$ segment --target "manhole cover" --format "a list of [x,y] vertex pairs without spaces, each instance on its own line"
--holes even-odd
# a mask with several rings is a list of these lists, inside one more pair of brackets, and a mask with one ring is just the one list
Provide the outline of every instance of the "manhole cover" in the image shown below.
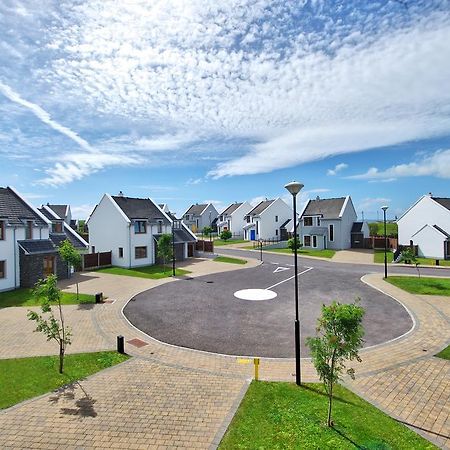
[[139,348],[144,346],[148,345],[148,343],[144,341],[137,338],[135,338],[128,341],[126,342],[134,346]]
[[243,289],[245,290],[240,290],[234,293],[234,296],[239,299],[253,301],[258,301],[271,300],[277,297],[277,293],[273,291],[266,289]]

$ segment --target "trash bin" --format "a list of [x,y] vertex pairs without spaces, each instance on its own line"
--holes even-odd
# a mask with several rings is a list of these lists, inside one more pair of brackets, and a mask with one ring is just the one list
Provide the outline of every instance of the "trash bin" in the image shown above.
[[95,303],[102,303],[103,301],[103,294],[101,293],[96,293],[95,296]]

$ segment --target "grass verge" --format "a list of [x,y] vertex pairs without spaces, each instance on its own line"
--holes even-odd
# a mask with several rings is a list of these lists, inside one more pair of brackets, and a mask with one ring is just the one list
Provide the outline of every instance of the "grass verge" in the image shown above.
[[[298,255],[301,256],[311,256],[323,258],[332,258],[336,252],[337,251],[329,249],[319,250],[309,250],[302,249],[298,250]],[[291,249],[287,248],[273,248],[271,249],[267,249],[267,251],[280,253],[284,253],[293,255],[293,253]],[[265,251],[264,247],[262,251]]]
[[[378,249],[374,250],[374,262],[377,263],[383,263],[384,265],[384,250],[381,250]],[[388,263],[392,263],[393,261],[393,253],[390,251],[388,251],[387,254],[387,261]]]
[[219,262],[230,263],[234,264],[238,264],[243,265],[247,263],[247,261],[242,259],[234,258],[230,257],[218,256],[212,261]]
[[336,386],[333,410],[334,428],[326,427],[327,401],[322,385],[316,384],[307,384],[300,388],[292,383],[252,382],[219,447],[220,450],[233,449],[345,449],[355,448],[384,450],[393,449],[435,449],[435,446],[342,386]]
[[387,279],[388,282],[410,293],[425,295],[433,295],[450,296],[450,278],[415,277],[403,276],[389,276]]
[[[154,279],[159,279],[172,276],[172,268],[168,266],[164,267],[160,265],[150,265],[152,266],[147,266],[129,269],[125,268],[117,267],[113,267],[101,269],[98,269],[97,272],[126,276],[145,278]],[[190,273],[189,271],[177,268],[176,269],[176,276],[184,275]]]
[[[40,305],[40,301],[32,296],[32,289],[25,288],[21,288],[12,291],[8,291],[0,293],[0,308],[19,306],[25,306],[27,307]],[[76,293],[72,293],[62,292],[61,303],[65,305],[76,304],[84,304],[95,303],[95,296],[86,294],[79,294],[79,301],[77,301]]]
[[[382,221],[380,222],[375,222],[369,223],[370,231],[371,229],[371,235],[372,233],[380,237],[384,237],[384,222]],[[397,223],[390,222],[386,222],[386,232],[387,236],[391,236],[396,237],[398,236],[398,228]]]
[[[374,251],[374,263],[384,263],[384,250],[378,249]],[[417,262],[421,265],[425,265],[436,266],[436,260],[434,259],[418,257]],[[450,260],[439,260],[439,266],[450,266]],[[389,250],[387,254],[388,259],[388,263],[393,263],[393,253]],[[414,267],[413,263],[411,266]]]
[[0,409],[6,408],[25,400],[38,396],[85,377],[106,368],[124,361],[130,357],[109,351],[105,352],[70,354],[65,356],[65,366],[63,375],[58,373],[59,356],[42,356],[38,357],[0,360],[0,379],[8,381],[0,383]]
[[214,242],[214,246],[222,246],[234,244],[238,244],[247,242],[249,241],[237,239],[231,239],[226,241],[219,239],[215,239]]
[[437,354],[435,356],[446,360],[450,360],[450,345]]

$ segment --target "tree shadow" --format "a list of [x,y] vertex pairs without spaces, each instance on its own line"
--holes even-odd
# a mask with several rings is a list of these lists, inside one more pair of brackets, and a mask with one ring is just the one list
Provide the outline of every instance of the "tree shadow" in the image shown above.
[[[313,392],[318,395],[325,397],[328,399],[328,394],[318,388],[306,384],[302,384],[301,388],[312,392]],[[344,404],[351,405],[355,407],[360,408],[361,405],[359,405],[351,401],[342,398],[333,394],[333,401],[337,401]]]
[[79,303],[77,309],[78,310],[92,310],[96,305],[96,303]]
[[74,383],[63,387],[56,391],[54,396],[49,397],[49,403],[57,404],[61,399],[70,400],[68,401],[75,400],[75,392],[78,386],[84,394],[84,396],[76,400],[72,408],[65,407],[61,409],[61,413],[65,415],[69,415],[81,417],[94,417],[98,416],[93,406],[96,402],[84,389],[78,381]]

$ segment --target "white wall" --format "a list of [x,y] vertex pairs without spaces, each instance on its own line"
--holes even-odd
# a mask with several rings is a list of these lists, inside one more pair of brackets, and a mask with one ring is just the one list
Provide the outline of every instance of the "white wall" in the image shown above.
[[[202,213],[200,217],[198,231],[202,231],[204,227],[210,226],[214,220],[214,219],[218,217],[218,212],[215,207],[211,204],[209,204]],[[211,216],[209,216],[210,211],[211,212]],[[211,223],[210,221],[211,218]]]
[[414,240],[413,235],[419,231],[424,225],[428,224],[432,226],[437,225],[447,232],[450,232],[450,211],[437,203],[428,196],[424,196],[408,211],[397,221],[398,225],[398,232],[399,244],[404,245],[409,245],[410,240]]
[[247,223],[244,218],[253,208],[253,206],[247,202],[245,202],[231,214],[231,224],[230,231],[235,235],[243,236],[244,234],[243,226]]
[[[335,247],[341,249],[346,249],[351,248],[351,231],[353,224],[357,219],[357,215],[352,203],[351,198],[348,196],[348,200],[345,206],[345,208],[340,221],[339,234],[337,234],[335,229],[335,238],[336,244],[340,247]],[[336,241],[336,237],[338,238]]]
[[433,227],[428,225],[413,236],[414,244],[418,245],[418,256],[423,257],[437,259],[444,259],[444,239],[445,239],[441,233]]
[[[289,219],[293,217],[293,211],[282,199],[278,198],[268,207],[260,214],[260,223],[259,236],[256,238],[265,239],[278,239],[280,231],[279,230],[280,226]],[[278,222],[275,221],[275,216],[278,216]],[[278,234],[277,236],[276,230],[278,230]]]

